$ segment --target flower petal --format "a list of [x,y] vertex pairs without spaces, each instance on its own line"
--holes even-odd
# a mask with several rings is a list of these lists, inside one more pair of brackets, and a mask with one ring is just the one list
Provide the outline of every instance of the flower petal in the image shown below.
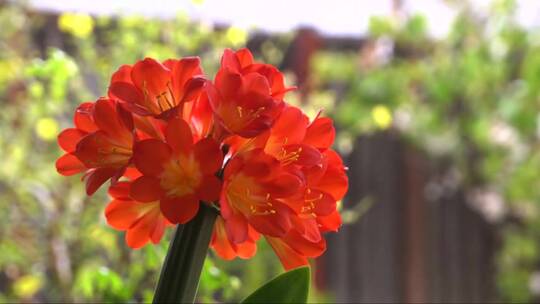
[[288,92],[296,89],[296,87],[285,87],[284,78],[283,74],[275,67],[269,64],[264,64],[256,63],[247,67],[247,72],[255,72],[260,74],[267,78],[270,84],[271,88],[272,96],[277,99],[283,99],[284,95]]
[[246,241],[246,242],[238,244],[236,244],[238,257],[239,257],[243,259],[249,259],[251,258],[256,254],[257,250],[257,246],[255,242],[251,241]]
[[158,176],[163,170],[163,164],[171,158],[171,154],[172,152],[170,146],[157,139],[148,139],[136,143],[134,147],[133,162],[138,170],[145,175]]
[[130,228],[133,224],[137,222],[141,215],[140,204],[130,200],[121,200],[113,199],[107,206],[105,210],[105,216],[109,225],[116,229],[121,230],[126,230]]
[[181,197],[166,197],[161,199],[160,207],[163,214],[171,223],[176,224],[183,224],[191,220],[197,213],[199,209],[199,202],[194,195],[186,195]]
[[231,69],[232,71],[239,72],[241,67],[237,56],[235,52],[228,48],[224,50],[221,60],[221,66],[224,67]]
[[193,139],[191,130],[189,126],[183,119],[177,118],[169,121],[166,127],[165,132],[165,137],[169,145],[175,153],[180,153],[187,154],[191,151],[193,144]]
[[261,114],[258,118],[253,120],[249,123],[243,126],[243,128],[241,129],[234,130],[236,134],[246,138],[252,138],[266,131],[271,128],[273,121],[274,123],[274,117],[267,115],[263,115]]
[[194,147],[194,154],[199,164],[202,173],[207,174],[213,174],[217,172],[221,167],[223,163],[223,154],[220,148],[218,143],[213,139],[209,138],[205,138],[196,143]]
[[[185,57],[173,63],[170,67],[173,81],[172,82],[172,87],[174,94],[175,98],[178,100],[184,99],[185,93],[186,93],[185,89],[191,86],[187,85],[190,80],[197,76],[202,76],[202,70],[200,64],[200,58],[196,57]],[[204,83],[204,77],[203,79],[203,85]]]
[[221,187],[222,183],[220,179],[213,175],[204,175],[199,188],[197,191],[198,198],[203,201],[208,202],[212,202],[217,201],[220,197]]
[[143,215],[126,233],[126,242],[130,247],[135,249],[140,248],[147,244],[155,228],[158,223],[159,217],[159,210],[152,210]]
[[131,138],[128,126],[125,125],[122,119],[117,111],[116,104],[112,100],[108,99],[101,99],[96,102],[93,116],[95,122],[99,129],[103,131],[120,142],[125,142],[128,146],[133,138]]
[[59,145],[64,151],[69,152],[73,152],[75,149],[77,144],[80,140],[80,139],[86,135],[86,133],[78,129],[74,128],[70,128],[62,131],[58,136],[58,143]]
[[213,125],[213,114],[211,106],[206,91],[201,94],[200,98],[196,100],[189,104],[184,104],[184,117],[191,127],[196,138],[199,139],[206,137],[210,132]]
[[135,180],[132,184],[130,188],[130,197],[136,201],[145,202],[149,202],[156,201],[160,199],[164,193],[161,187],[159,179],[154,177],[146,176],[141,176]]
[[252,64],[253,64],[254,61],[253,56],[249,50],[250,49],[245,48],[241,48],[243,49],[238,50],[235,55],[239,63],[241,68],[244,68]]
[[227,68],[222,68],[217,72],[215,80],[215,86],[219,93],[221,98],[223,98],[221,102],[233,101],[232,100],[239,92],[242,86],[242,79],[241,75]]
[[267,180],[276,176],[279,172],[280,165],[279,161],[272,156],[268,155],[261,150],[263,149],[254,149],[249,151],[240,157],[236,157],[231,160],[231,162],[236,159],[246,158],[242,169],[245,174],[256,178],[260,180]]
[[276,198],[281,198],[293,195],[297,193],[302,185],[302,181],[296,176],[292,174],[287,173],[283,173],[278,177],[271,181],[273,182],[265,183],[263,184],[266,191]]
[[308,167],[315,166],[321,163],[323,158],[319,150],[311,146],[303,144],[294,144],[292,145],[282,146],[278,155],[283,165],[293,164],[301,166]]
[[97,131],[82,138],[78,143],[74,154],[88,167],[110,167],[119,168],[128,164],[132,153],[130,144],[126,144],[126,146],[119,146],[125,143],[119,143],[103,131]]
[[248,220],[250,225],[256,230],[260,233],[266,235],[274,237],[284,237],[287,233],[291,229],[292,225],[290,218],[294,212],[290,208],[283,204],[273,200],[272,204],[273,204],[274,211],[273,213],[258,215],[260,214],[255,214],[250,216]]
[[315,218],[308,218],[304,219],[301,219],[301,221],[300,225],[295,225],[297,229],[296,229],[300,236],[308,241],[313,243],[317,243],[321,241],[322,236],[318,226],[318,224]]
[[159,62],[151,58],[145,58],[145,59],[136,63],[133,67],[131,74],[132,80],[135,86],[143,90],[146,90],[149,95],[156,96],[166,91],[168,83],[170,82],[170,70]]
[[324,149],[328,148],[333,144],[335,137],[335,131],[332,120],[328,118],[316,118],[307,129],[305,137],[303,143],[310,145],[320,149]]
[[290,106],[285,108],[271,129],[271,135],[266,145],[265,150],[273,154],[280,152],[282,146],[288,143],[288,145],[301,143],[305,135],[309,121],[306,115],[303,114],[301,110],[295,107]]
[[265,238],[272,248],[280,260],[283,266],[287,271],[295,268],[303,266],[308,265],[308,261],[306,257],[301,255],[287,245],[282,239],[278,238],[274,238],[266,236]]
[[312,242],[305,238],[293,229],[283,239],[292,249],[306,257],[317,257],[321,255],[326,249],[326,241],[324,238],[320,238],[320,241],[316,242]]
[[152,242],[152,243],[156,244],[160,241],[164,234],[166,226],[166,220],[160,215],[158,220],[157,220],[155,224],[154,229],[151,233],[150,238]]
[[117,117],[120,121],[122,125],[125,133],[129,132],[131,139],[134,129],[134,119],[132,113],[126,110],[121,104],[122,103],[116,103],[116,107]]
[[114,72],[111,78],[111,83],[118,82],[131,82],[131,74],[132,66],[130,65],[123,65],[119,67],[119,69],[115,72]]
[[113,197],[114,198],[124,200],[130,200],[130,196],[129,195],[131,186],[130,182],[121,181],[121,182],[114,183],[114,184],[109,187],[108,191],[109,195]]
[[192,57],[185,57],[177,61],[175,65],[170,69],[172,70],[173,78],[175,82],[182,85],[186,83],[191,77],[202,75],[201,62],[199,57],[194,56]]
[[342,223],[341,217],[338,211],[336,209],[334,212],[327,216],[319,216],[317,217],[317,221],[320,226],[321,233],[322,232],[329,232],[327,231],[337,232]]
[[234,259],[237,255],[232,243],[229,240],[225,229],[225,225],[222,217],[218,217],[215,222],[214,229],[211,242],[211,246],[218,256],[226,260],[230,260]]
[[245,242],[248,238],[248,223],[246,219],[242,214],[232,213],[231,217],[226,218],[225,225],[228,237],[231,242],[235,244],[239,244]]
[[60,157],[56,162],[56,168],[58,173],[65,176],[70,176],[81,172],[87,169],[81,161],[77,157],[70,153],[67,153]]
[[88,172],[83,178],[86,183],[86,191],[89,196],[93,194],[109,179],[116,174],[117,170],[110,168],[99,168]]
[[330,214],[336,210],[336,200],[330,195],[324,192],[319,191],[315,189],[312,189],[309,195],[306,195],[306,200],[312,201],[314,205],[313,211],[318,215],[325,216]]
[[124,172],[123,176],[129,180],[134,180],[139,177],[142,176],[142,173],[134,167],[130,167],[132,166],[129,167],[128,166]]
[[324,174],[319,180],[315,188],[323,192],[330,194],[336,200],[341,200],[344,196],[347,191],[348,187],[348,180],[347,176],[342,168],[334,166],[329,166]]
[[204,87],[207,82],[205,78],[201,76],[197,76],[192,78],[187,81],[183,88],[182,92],[183,94],[181,98],[181,102],[192,102],[198,99],[202,92]]
[[116,98],[124,102],[124,104],[128,110],[140,115],[150,115],[151,113],[141,105],[145,104],[144,103],[144,96],[142,92],[138,89],[131,83],[125,82],[113,82],[110,86],[108,95],[112,98]]
[[166,122],[160,119],[157,119],[151,116],[144,116],[136,115],[132,118],[134,118],[134,126],[139,140],[149,139],[151,138],[156,139],[165,140],[164,135],[164,131],[166,126]]
[[[268,103],[270,104],[274,102],[269,98],[271,93],[269,84],[267,78],[257,73],[250,73],[248,74],[242,76],[244,76],[242,80],[243,100],[247,101],[247,103],[239,104],[247,108],[252,108],[256,109]],[[252,99],[251,103],[248,99]],[[257,101],[262,103],[255,102]]]
[[93,120],[94,102],[87,102],[80,104],[75,112],[74,119],[74,123],[77,129],[80,129],[81,131],[89,133],[97,130],[97,126],[95,124]]

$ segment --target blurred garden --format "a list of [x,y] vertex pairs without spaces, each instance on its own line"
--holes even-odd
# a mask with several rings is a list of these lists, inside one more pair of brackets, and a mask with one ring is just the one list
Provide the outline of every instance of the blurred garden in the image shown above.
[[[334,118],[337,134],[334,148],[342,155],[349,170],[350,193],[340,205],[345,230],[357,226],[371,236],[377,228],[368,224],[370,213],[384,206],[384,199],[370,192],[355,175],[369,162],[388,163],[377,147],[361,165],[352,161],[364,142],[377,137],[395,139],[424,160],[434,174],[426,174],[416,196],[402,202],[421,201],[424,207],[450,193],[460,192],[459,204],[476,215],[493,244],[485,258],[474,252],[464,258],[463,277],[479,263],[489,263],[486,286],[478,286],[479,293],[435,297],[428,278],[446,275],[440,272],[411,279],[404,271],[423,268],[429,274],[429,266],[409,265],[417,247],[413,241],[425,238],[430,226],[407,230],[409,234],[395,238],[400,245],[395,248],[398,282],[396,301],[477,301],[532,302],[540,300],[540,30],[520,26],[515,17],[517,3],[510,0],[495,0],[482,15],[465,2],[444,1],[458,12],[452,27],[443,38],[430,35],[425,16],[414,14],[371,17],[367,36],[347,38],[328,36],[308,28],[287,32],[273,33],[199,21],[180,11],[172,20],[137,16],[97,16],[81,13],[40,11],[15,1],[0,1],[0,160],[0,302],[151,302],[172,231],[157,245],[149,244],[136,251],[126,246],[123,234],[107,226],[103,211],[108,198],[105,189],[88,198],[78,176],[66,178],[57,173],[54,163],[62,153],[56,141],[59,131],[72,126],[72,113],[80,103],[94,100],[107,91],[111,74],[121,66],[149,56],[161,60],[186,56],[200,56],[207,75],[215,75],[223,49],[248,47],[258,60],[270,63],[284,71],[287,84],[299,87],[288,95],[287,101],[303,108],[312,119],[323,108],[323,115]],[[271,277],[283,272],[283,268],[267,244],[260,242],[257,255],[248,260],[223,261],[211,251],[204,265],[197,300],[201,302],[238,302]],[[340,232],[328,240],[329,255],[314,260],[310,302],[357,301],[365,298],[345,295],[324,277],[339,277],[341,273],[332,266],[346,247],[334,245]],[[407,193],[408,179],[402,175],[403,168],[384,168],[399,175],[398,188]],[[457,248],[447,245],[441,250],[455,256],[473,244],[466,241]],[[430,256],[431,242],[422,240],[421,251]],[[379,193],[385,193],[387,178],[376,183]],[[409,213],[404,224],[419,220]],[[410,295],[420,283],[422,295]],[[471,233],[458,227],[457,237]],[[364,243],[362,252],[370,251],[370,243]],[[378,226],[394,220],[381,218]],[[400,235],[399,228],[388,233]],[[459,203],[449,198],[445,204]],[[418,211],[424,218],[429,212]]]

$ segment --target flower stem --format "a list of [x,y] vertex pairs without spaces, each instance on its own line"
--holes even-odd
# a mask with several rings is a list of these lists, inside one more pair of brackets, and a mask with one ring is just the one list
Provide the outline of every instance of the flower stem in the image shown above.
[[202,202],[201,207],[196,217],[186,224],[178,226],[171,242],[169,248],[160,276],[154,296],[153,303],[194,303],[200,276],[207,253],[217,213],[215,209]]

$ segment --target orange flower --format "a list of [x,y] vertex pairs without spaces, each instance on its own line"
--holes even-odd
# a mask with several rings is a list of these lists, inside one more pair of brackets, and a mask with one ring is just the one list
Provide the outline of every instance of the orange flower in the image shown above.
[[59,172],[67,176],[85,171],[87,194],[93,194],[106,180],[113,180],[109,189],[112,199],[105,211],[108,223],[115,228],[126,232],[126,242],[130,247],[139,248],[150,242],[158,243],[168,225],[188,223],[196,214],[202,201],[221,210],[215,224],[210,246],[224,259],[251,258],[256,252],[258,239],[263,235],[287,270],[308,263],[308,258],[320,256],[326,249],[325,232],[337,231],[342,223],[336,204],[345,194],[349,183],[340,156],[330,148],[335,138],[335,131],[331,120],[317,116],[312,122],[300,109],[287,105],[283,99],[286,92],[294,88],[285,87],[282,74],[273,66],[255,62],[247,48],[236,52],[225,50],[220,68],[213,82],[204,79],[198,58],[186,58],[161,62],[148,58],[134,64],[122,66],[112,77],[108,97],[80,105],[74,117],[75,127],[63,131],[57,140],[65,153],[56,163]]
[[[316,127],[321,124],[322,118],[317,118],[310,125],[308,117],[299,109],[291,106],[287,106],[276,121],[273,127],[267,131],[254,138],[247,139],[236,136],[230,137],[226,141],[231,147],[231,153],[240,153],[248,151],[252,149],[263,148],[264,152],[276,158],[284,166],[290,165],[305,166],[312,166],[320,163],[322,158],[320,151],[326,149],[333,141],[335,131],[331,123],[324,129]],[[328,146],[323,146],[329,142]]]
[[159,200],[161,210],[168,220],[175,224],[180,223],[185,223],[195,216],[199,208],[199,201],[211,202],[218,199],[221,186],[221,182],[215,175],[222,165],[223,157],[218,145],[213,139],[205,138],[193,144],[193,136],[189,126],[184,120],[179,118],[168,121],[165,131],[166,143],[156,139],[148,139],[136,143],[133,157],[135,166],[144,175],[135,180],[131,188],[130,196],[137,201],[146,202]]
[[82,104],[75,110],[74,121],[75,128],[69,128],[62,131],[58,137],[58,144],[66,153],[59,158],[56,162],[57,171],[64,176],[69,176],[80,173],[86,170],[86,168],[83,163],[79,161],[73,153],[74,152],[79,141],[88,134],[97,130],[97,127],[93,121],[93,114],[94,102],[87,102]]
[[312,172],[306,173],[308,189],[313,193],[319,193],[318,196],[321,197],[320,202],[326,201],[333,206],[324,211],[316,208],[317,222],[322,232],[331,231],[337,231],[342,222],[339,213],[335,208],[335,202],[344,198],[348,188],[348,180],[343,163],[340,156],[333,150],[328,149],[323,154],[323,163],[322,168],[312,168]]
[[287,87],[285,86],[283,74],[275,67],[269,64],[257,63],[255,62],[251,53],[246,47],[235,52],[229,49],[226,49],[222,57],[222,66],[225,66],[234,71],[242,74],[255,73],[259,74],[265,77],[268,82],[271,91],[270,93],[273,98],[280,99],[282,100],[285,94],[289,91],[296,89],[296,87]]
[[287,89],[284,87],[282,74],[275,68],[271,66],[253,63],[252,55],[246,48],[236,52],[226,49],[222,58],[221,67],[217,74],[213,83],[207,82],[207,92],[217,121],[225,133],[237,134],[243,137],[253,137],[269,129],[279,115],[284,105],[282,98]]
[[311,242],[302,237],[296,230],[291,230],[284,238],[275,238],[266,236],[265,238],[271,246],[286,270],[288,270],[302,266],[308,265],[308,258],[314,258],[320,256],[326,249],[326,242],[324,238],[322,238],[317,242]]
[[214,122],[212,109],[208,98],[207,94],[203,92],[199,98],[199,99],[189,103],[184,103],[183,109],[182,111],[184,120],[189,123],[195,139],[197,141],[206,137],[210,137],[213,130]]
[[237,257],[244,259],[248,259],[254,256],[257,250],[256,242],[259,238],[259,234],[252,227],[248,225],[248,236],[244,242],[237,244],[231,242],[227,234],[224,220],[220,217],[218,217],[215,224],[210,246],[216,253],[220,257],[227,260],[231,260]]
[[112,198],[105,211],[105,214],[108,224],[117,229],[122,231],[126,231],[125,240],[129,247],[136,248],[140,248],[150,241],[155,244],[160,241],[164,233],[166,226],[171,225],[161,213],[159,201],[147,202],[139,202],[131,199],[129,195],[132,183],[123,181],[116,184],[110,187],[109,192]]
[[98,129],[82,138],[77,145],[74,154],[89,168],[99,168],[122,169],[128,164],[132,154],[133,139],[133,122],[131,114],[122,109],[117,103],[109,99],[101,99],[95,102],[93,113],[93,120]]
[[302,185],[300,178],[282,168],[277,160],[256,149],[233,158],[225,168],[222,194],[220,199],[221,213],[224,219],[229,237],[233,243],[240,244],[248,238],[248,224],[261,234],[277,237],[284,237],[292,226],[291,217],[295,213],[287,204],[286,198],[298,195]]
[[77,109],[75,117],[76,128],[64,130],[58,137],[59,145],[68,153],[57,160],[57,169],[61,174],[70,175],[85,171],[83,178],[86,182],[86,190],[88,195],[92,194],[104,183],[111,178],[117,179],[122,175],[130,161],[133,141],[133,125],[131,114],[125,111],[112,100],[108,99],[100,99],[94,103],[85,103]]
[[[230,242],[235,245],[243,244],[246,227],[252,227],[265,236],[286,268],[295,267],[307,263],[307,257],[315,257],[323,253],[326,245],[321,233],[328,231],[336,231],[341,223],[336,207],[336,202],[342,198],[347,188],[347,179],[341,159],[329,147],[336,135],[330,119],[317,117],[312,123],[297,107],[286,107],[271,129],[253,138],[247,139],[236,136],[230,137],[226,142],[231,145],[232,159],[226,168],[221,202],[222,214]],[[274,174],[281,174],[289,178],[278,177],[287,184],[292,193],[277,197],[267,187]],[[266,230],[280,223],[281,230]],[[254,214],[259,215],[256,222],[252,220]],[[258,209],[250,207],[257,202]],[[278,209],[273,206],[285,206]]]
[[198,99],[205,82],[200,65],[200,59],[197,57],[188,57],[178,60],[171,59],[162,63],[150,58],[139,61],[132,66],[128,65],[121,66],[118,71],[113,74],[109,91],[110,98],[117,98],[132,112],[143,116],[150,115],[158,117],[165,117],[176,116],[179,106],[186,102],[190,102]]

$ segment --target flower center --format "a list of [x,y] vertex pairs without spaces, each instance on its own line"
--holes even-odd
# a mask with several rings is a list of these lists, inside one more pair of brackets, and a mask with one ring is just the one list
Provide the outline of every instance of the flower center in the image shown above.
[[247,177],[243,174],[239,174],[230,181],[227,188],[227,199],[231,206],[245,215],[267,215],[276,213],[272,203],[272,199],[270,194],[260,190],[260,187],[254,182],[252,178]]
[[97,146],[95,158],[88,159],[87,162],[94,166],[98,167],[105,166],[118,166],[120,167],[127,164],[132,155],[132,148],[131,143],[123,143],[118,140],[112,138],[94,137],[95,145]]
[[301,209],[301,215],[308,217],[313,217],[313,218],[317,217],[316,213],[315,212],[315,204],[323,198],[323,194],[319,193],[318,195],[314,193],[308,188],[305,193],[304,198],[304,204]]
[[196,161],[194,161],[193,156],[188,157],[180,156],[179,158],[173,159],[169,162],[165,164],[164,170],[161,177],[161,185],[166,191],[168,196],[181,196],[194,193],[196,188],[199,186],[202,176],[198,165]]
[[302,151],[302,147],[300,147],[292,151],[288,151],[284,148],[282,147],[280,152],[277,156],[276,158],[280,161],[283,166],[285,166],[295,162],[299,160],[300,156],[300,154]]
[[[170,85],[170,81],[168,81],[166,85],[166,89],[162,92],[155,95],[153,99],[159,110],[156,114],[162,113],[173,108],[177,105],[176,99],[173,93],[172,89]],[[145,101],[148,105],[149,101],[149,92],[146,86],[146,82],[143,82],[143,90]]]
[[256,109],[247,109],[241,106],[236,106],[236,108],[230,107],[227,112],[229,112],[225,120],[228,123],[231,130],[239,130],[245,127],[255,120],[255,119],[259,118],[261,113],[265,111],[266,107],[260,107]]
[[239,117],[247,120],[250,121],[254,119],[259,117],[261,112],[265,111],[265,107],[260,107],[256,109],[246,109],[240,106],[237,106],[237,112]]

